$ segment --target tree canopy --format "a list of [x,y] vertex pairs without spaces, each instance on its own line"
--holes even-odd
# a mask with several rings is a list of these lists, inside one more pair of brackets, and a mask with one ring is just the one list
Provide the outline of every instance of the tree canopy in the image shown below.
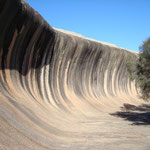
[[148,40],[143,41],[142,45],[139,47],[140,51],[139,55],[137,59],[138,60],[132,59],[134,58],[129,58],[127,63],[127,67],[130,77],[131,80],[135,80],[137,87],[140,88],[140,97],[145,100],[150,100],[150,38],[146,39]]
[[148,39],[144,41],[142,45],[140,47],[140,52],[137,64],[136,71],[137,76],[136,79],[137,84],[140,88],[141,92],[141,97],[145,100],[150,100],[150,38],[148,38]]

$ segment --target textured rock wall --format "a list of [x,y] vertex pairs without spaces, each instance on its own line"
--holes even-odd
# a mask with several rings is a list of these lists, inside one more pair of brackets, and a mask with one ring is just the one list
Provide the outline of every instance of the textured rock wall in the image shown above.
[[126,102],[133,103],[140,103],[136,96],[137,92],[134,84],[130,81],[126,66],[128,59],[132,59],[136,60],[137,54],[119,47],[101,42],[94,41],[86,38],[71,34],[65,33],[65,31],[54,29],[34,10],[23,0],[0,0],[0,124],[1,128],[0,133],[0,146],[10,149],[13,147],[16,149],[42,149],[58,148],[63,149],[71,149],[72,145],[69,147],[63,147],[64,142],[67,145],[73,141],[79,144],[78,140],[82,140],[84,131],[84,127],[79,123],[82,120],[86,120],[87,117],[96,118],[97,115],[103,112],[110,112],[116,109]]

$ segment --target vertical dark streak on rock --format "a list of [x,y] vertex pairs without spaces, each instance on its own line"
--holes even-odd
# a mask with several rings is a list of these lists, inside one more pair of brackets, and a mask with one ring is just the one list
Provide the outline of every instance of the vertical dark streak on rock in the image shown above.
[[[132,103],[139,103],[138,95],[138,90],[133,81],[131,83],[127,69],[127,64],[129,57],[136,61],[137,54],[121,48],[108,44],[91,40],[71,34],[69,34],[65,31],[54,29],[41,17],[41,15],[32,8],[23,0],[0,0],[0,146],[6,142],[8,145],[8,149],[12,149],[12,145],[17,149],[24,149],[24,146],[29,149],[38,149],[42,150],[49,149],[69,149],[74,144],[78,144],[83,146],[92,141],[97,142],[100,132],[101,118],[112,109],[116,109],[127,100]],[[94,133],[95,137],[93,139],[92,133],[97,125],[99,133]],[[3,142],[2,135],[6,138]],[[86,138],[89,138],[86,144],[85,142]],[[99,116],[99,123],[93,121],[97,121]],[[18,144],[20,147],[15,146]]]

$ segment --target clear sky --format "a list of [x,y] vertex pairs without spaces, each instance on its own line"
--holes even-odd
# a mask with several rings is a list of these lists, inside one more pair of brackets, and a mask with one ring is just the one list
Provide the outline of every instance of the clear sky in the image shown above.
[[92,38],[97,40],[111,43],[121,47],[133,50],[138,51],[142,41],[147,39],[150,35],[150,0],[26,0],[31,6],[39,12],[52,27],[58,28],[75,32],[83,35],[89,38]]

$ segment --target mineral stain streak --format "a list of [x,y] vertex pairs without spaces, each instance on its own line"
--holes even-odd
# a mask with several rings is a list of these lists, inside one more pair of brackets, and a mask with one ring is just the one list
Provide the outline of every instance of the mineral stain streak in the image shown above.
[[[134,108],[142,102],[138,97],[137,89],[134,83],[130,81],[127,66],[128,59],[136,60],[138,53],[121,48],[111,44],[96,41],[71,32],[52,28],[41,16],[41,15],[32,8],[23,0],[0,0],[0,149],[13,150],[48,150],[52,149],[63,150],[94,150],[109,149],[114,150],[119,149],[123,150],[128,149],[145,149],[150,146],[149,137],[150,129],[148,127],[131,126],[129,122],[109,114],[120,110],[120,107],[125,103]],[[146,111],[150,108],[143,105]],[[124,118],[128,118],[129,112]],[[121,117],[123,114],[118,113]]]

